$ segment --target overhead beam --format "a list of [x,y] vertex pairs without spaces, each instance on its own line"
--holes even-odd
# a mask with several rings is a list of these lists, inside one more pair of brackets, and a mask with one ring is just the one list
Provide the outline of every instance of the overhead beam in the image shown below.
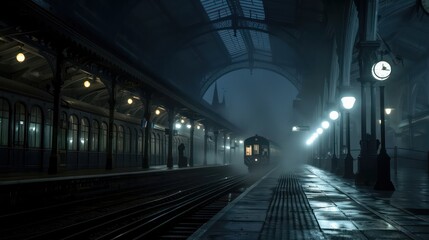
[[[200,98],[202,98],[205,93],[212,84],[218,79],[224,75],[237,70],[244,69],[248,69],[249,67],[246,60],[240,62],[232,63],[221,67],[217,70],[213,72],[206,78],[204,80],[201,85]],[[254,68],[259,69],[263,69],[271,71],[277,73],[282,76],[288,80],[296,87],[298,91],[300,91],[302,84],[297,76],[292,74],[288,71],[283,68],[268,62],[256,61],[254,63]]]

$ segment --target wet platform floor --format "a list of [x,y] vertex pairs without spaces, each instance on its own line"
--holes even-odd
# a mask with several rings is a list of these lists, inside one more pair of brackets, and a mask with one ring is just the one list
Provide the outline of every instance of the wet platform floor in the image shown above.
[[273,171],[248,189],[221,212],[188,239],[268,239],[272,240],[279,239],[429,239],[429,219],[425,212],[429,209],[428,180],[428,173],[413,171],[409,172],[403,171],[391,177],[397,189],[393,192],[374,191],[371,187],[355,186],[353,180],[348,180],[312,166],[306,165],[292,172],[286,172],[280,168]]

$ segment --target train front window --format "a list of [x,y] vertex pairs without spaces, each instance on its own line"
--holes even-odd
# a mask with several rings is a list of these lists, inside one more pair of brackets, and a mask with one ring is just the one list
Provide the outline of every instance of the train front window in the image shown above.
[[245,151],[245,155],[247,156],[251,156],[252,154],[251,145],[246,145]]
[[258,155],[259,153],[259,145],[258,144],[254,144],[253,147],[253,153],[254,155]]
[[268,156],[268,146],[266,145],[262,145],[261,149],[262,155],[264,155]]

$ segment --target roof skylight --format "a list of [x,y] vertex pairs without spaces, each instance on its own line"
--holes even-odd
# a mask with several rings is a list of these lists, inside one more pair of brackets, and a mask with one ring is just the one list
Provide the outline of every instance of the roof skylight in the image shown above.
[[[243,55],[250,51],[257,50],[260,52],[265,52],[265,55],[271,56],[271,48],[268,34],[264,32],[249,30],[219,30],[218,33],[232,59]],[[227,0],[200,0],[210,20],[212,21],[231,16],[234,11],[238,16],[252,19],[265,20],[265,14],[262,0],[240,0],[238,5],[232,10]],[[248,46],[255,48],[253,49],[246,49],[246,41]],[[242,31],[248,31],[248,34],[243,35]],[[232,4],[235,3],[231,0]]]

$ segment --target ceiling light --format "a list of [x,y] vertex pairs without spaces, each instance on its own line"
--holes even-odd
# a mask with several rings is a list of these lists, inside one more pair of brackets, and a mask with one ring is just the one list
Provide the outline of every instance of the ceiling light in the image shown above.
[[16,56],[16,60],[21,63],[25,61],[25,55],[21,52],[19,52]]
[[388,115],[390,115],[393,109],[394,108],[385,108],[385,113]]

